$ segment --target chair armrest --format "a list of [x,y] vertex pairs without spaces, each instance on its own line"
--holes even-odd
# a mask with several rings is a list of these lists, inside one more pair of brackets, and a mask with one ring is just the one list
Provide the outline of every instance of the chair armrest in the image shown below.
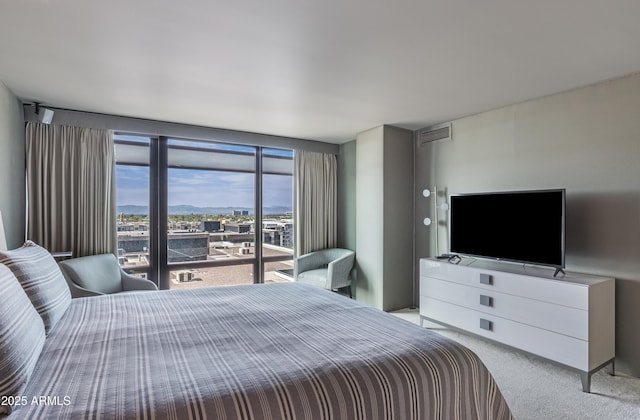
[[300,273],[321,267],[324,262],[319,253],[315,252],[312,252],[296,258],[294,266],[294,279],[297,279],[297,277]]
[[127,273],[123,270],[121,270],[121,274],[122,288],[123,291],[146,290],[158,290],[156,284],[149,280],[134,276]]
[[67,280],[68,285],[73,298],[90,297],[104,295],[104,293],[94,291],[86,289],[74,283],[70,282]]
[[333,261],[328,264],[327,283],[327,289],[334,289],[344,287],[350,285],[350,273],[353,267],[355,257],[355,253],[351,252]]
[[74,270],[66,264],[58,263],[59,268],[63,275],[69,288],[72,298],[90,297],[103,295],[104,293],[88,289],[81,286],[74,281]]

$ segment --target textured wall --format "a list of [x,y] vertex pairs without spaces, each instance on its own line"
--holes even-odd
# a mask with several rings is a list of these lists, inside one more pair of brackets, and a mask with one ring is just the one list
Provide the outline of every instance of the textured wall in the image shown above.
[[340,145],[340,149],[337,160],[338,166],[338,246],[352,250],[356,249],[356,164],[356,140]]
[[383,247],[384,239],[383,230],[384,206],[383,175],[384,127],[380,126],[359,134],[356,143],[356,265],[357,269],[356,300],[381,309],[383,302],[383,276],[384,262]]
[[[452,129],[453,140],[433,143],[416,149],[416,194],[424,188],[436,185],[448,194],[487,191],[556,188],[567,188],[566,267],[571,271],[616,277],[616,338],[617,368],[640,377],[640,335],[637,325],[640,314],[640,175],[640,74],[622,78],[518,104],[454,121]],[[428,214],[434,213],[430,199],[418,199],[414,223],[416,230],[416,258],[435,255],[434,227],[425,227],[421,221]],[[447,213],[443,212],[439,229],[439,252],[448,252]]]
[[12,92],[0,81],[0,209],[3,218],[7,244],[11,250],[23,244],[25,232],[25,135],[23,111],[22,104]]
[[410,306],[412,302],[413,256],[413,227],[411,221],[413,217],[413,133],[407,130],[390,126],[380,126],[359,134],[356,141],[356,256],[357,266],[356,299],[365,303],[384,310],[393,310]]

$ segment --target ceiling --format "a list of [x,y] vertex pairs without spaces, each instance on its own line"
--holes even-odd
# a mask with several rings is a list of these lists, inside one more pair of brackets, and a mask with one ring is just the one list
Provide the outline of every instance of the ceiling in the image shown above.
[[102,1],[70,0],[23,0],[0,2],[0,81],[24,101],[71,109],[340,143],[355,139],[356,133],[385,123],[413,129],[640,71],[640,0],[481,0],[240,0],[232,1],[118,0]]

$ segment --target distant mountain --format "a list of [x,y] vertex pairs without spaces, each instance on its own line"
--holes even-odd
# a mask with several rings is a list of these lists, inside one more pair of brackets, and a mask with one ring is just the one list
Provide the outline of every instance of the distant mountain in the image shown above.
[[[234,210],[248,211],[251,216],[254,210],[247,207],[199,207],[188,205],[176,205],[174,206],[169,206],[168,211],[169,215],[209,214],[214,214],[233,215]],[[131,214],[136,215],[143,215],[148,214],[148,206],[130,205],[117,206],[117,213]],[[265,207],[263,212],[265,215],[274,214],[284,214],[292,212],[291,208],[282,206],[272,206],[270,207]]]
[[264,215],[269,215],[271,214],[276,215],[280,215],[290,213],[292,213],[292,209],[290,207],[278,206],[267,206],[269,207],[264,207],[263,212]]
[[116,210],[117,214],[123,213],[125,214],[144,215],[148,214],[148,206],[128,205],[124,205],[120,206],[117,206]]

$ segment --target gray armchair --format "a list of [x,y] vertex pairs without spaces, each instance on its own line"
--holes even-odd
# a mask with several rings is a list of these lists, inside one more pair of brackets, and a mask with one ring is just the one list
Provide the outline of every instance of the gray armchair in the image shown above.
[[311,284],[331,290],[346,289],[350,297],[352,297],[351,286],[352,280],[350,274],[354,264],[355,257],[355,253],[347,249],[334,248],[315,251],[301,256],[295,260],[294,271],[294,277],[295,281]]
[[116,258],[113,254],[102,254],[97,255],[75,258],[62,261],[58,264],[69,286],[73,298],[142,290],[157,290],[157,286],[151,281],[130,275],[124,272],[120,267]]

